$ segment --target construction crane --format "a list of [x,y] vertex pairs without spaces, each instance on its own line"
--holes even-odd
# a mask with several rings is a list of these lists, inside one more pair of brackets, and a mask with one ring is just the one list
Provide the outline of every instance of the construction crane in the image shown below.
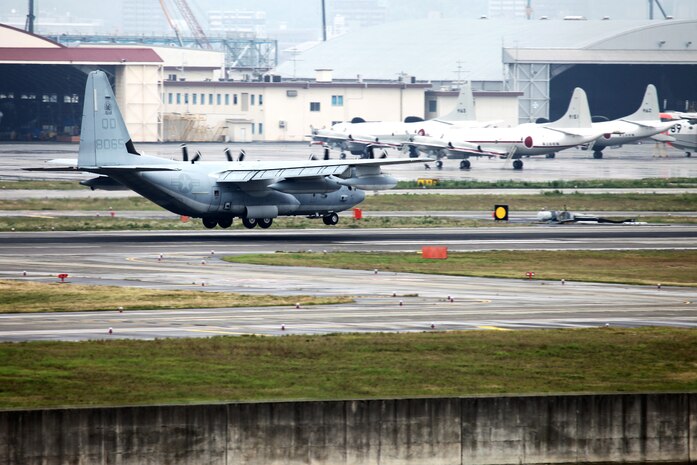
[[654,19],[654,3],[657,5],[663,15],[664,19],[669,19],[669,18],[659,0],[649,0],[649,19]]
[[[189,28],[195,41],[199,47],[206,49],[213,49],[208,39],[189,6],[186,0],[170,0],[177,9]],[[182,43],[180,32],[176,26],[167,8],[164,0],[159,0],[161,7],[170,26],[174,31],[180,43]]]

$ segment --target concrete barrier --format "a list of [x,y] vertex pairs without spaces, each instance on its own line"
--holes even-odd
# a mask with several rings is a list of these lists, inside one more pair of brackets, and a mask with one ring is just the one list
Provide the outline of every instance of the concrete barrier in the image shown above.
[[497,465],[520,464],[659,463],[686,464],[697,460],[697,394],[573,395],[448,398],[298,402],[240,403],[231,404],[0,411],[0,465],[106,464],[246,464],[255,465],[294,464],[386,464],[390,465],[489,464]]

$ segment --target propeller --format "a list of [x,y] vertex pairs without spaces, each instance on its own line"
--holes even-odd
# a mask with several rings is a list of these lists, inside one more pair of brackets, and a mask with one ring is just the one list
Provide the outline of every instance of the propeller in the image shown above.
[[243,161],[246,155],[246,152],[242,149],[239,154],[238,157],[238,161]]
[[230,162],[234,161],[233,156],[229,148],[225,148],[224,151],[225,154],[228,161]]
[[367,154],[369,159],[374,159],[375,157],[374,152],[374,148],[373,146],[369,146],[366,148]]
[[324,148],[324,152],[323,159],[325,160],[329,160],[330,158],[330,151],[328,147],[326,147]]
[[193,158],[192,157],[191,162],[192,164],[200,160],[201,160],[202,156],[200,151],[197,151]]
[[381,155],[380,158],[380,159],[384,159],[387,158],[387,151],[385,150],[383,150]]
[[187,144],[181,144],[182,156],[182,158],[184,162],[188,162],[189,158],[188,157],[188,149],[186,145]]

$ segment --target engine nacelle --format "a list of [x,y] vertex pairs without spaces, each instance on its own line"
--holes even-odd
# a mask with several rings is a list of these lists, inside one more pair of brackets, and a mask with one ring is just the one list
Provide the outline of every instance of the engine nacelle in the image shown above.
[[339,184],[355,188],[366,190],[385,190],[393,188],[397,185],[397,179],[391,176],[383,174],[371,175],[353,177],[339,181]]

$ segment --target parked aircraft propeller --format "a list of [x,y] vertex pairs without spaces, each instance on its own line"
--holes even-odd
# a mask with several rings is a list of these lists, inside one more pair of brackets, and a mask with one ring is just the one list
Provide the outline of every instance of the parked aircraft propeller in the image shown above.
[[228,161],[230,162],[234,161],[233,155],[232,154],[229,148],[225,148],[224,151],[225,154]]
[[330,151],[328,147],[326,147],[324,148],[324,152],[323,159],[325,160],[329,160],[330,158]]
[[188,154],[188,149],[186,145],[187,144],[181,144],[182,155],[182,159],[184,162],[188,162],[189,161]]
[[239,161],[243,161],[246,155],[246,152],[242,149],[239,154],[237,160]]

